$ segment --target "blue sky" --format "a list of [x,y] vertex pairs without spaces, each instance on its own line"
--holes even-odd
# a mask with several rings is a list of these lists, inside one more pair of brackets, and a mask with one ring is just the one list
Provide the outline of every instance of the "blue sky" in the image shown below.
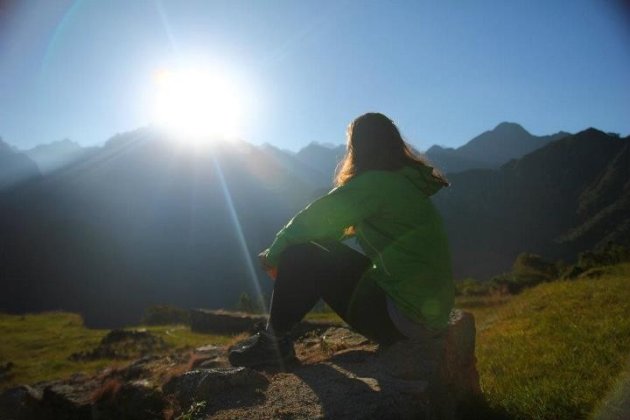
[[476,1],[242,1],[94,0],[72,1],[0,1],[0,137],[21,149],[67,137],[84,145],[100,144],[116,133],[147,125],[152,118],[148,109],[157,69],[203,61],[231,75],[248,103],[239,124],[239,136],[254,143],[269,143],[295,150],[313,141],[343,143],[345,127],[352,118],[367,111],[382,111],[397,122],[407,140],[423,150],[434,144],[457,146],[503,121],[516,121],[535,134],[548,134],[562,130],[575,132],[590,126],[627,135],[630,131],[630,17],[619,1],[584,0]]

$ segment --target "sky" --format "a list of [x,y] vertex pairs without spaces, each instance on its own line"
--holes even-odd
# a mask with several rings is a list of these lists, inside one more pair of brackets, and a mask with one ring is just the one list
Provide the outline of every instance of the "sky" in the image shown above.
[[456,147],[503,121],[518,122],[537,136],[562,131],[576,132],[591,126],[625,135],[630,133],[630,9],[615,0],[450,1],[446,0],[387,1],[358,0],[324,1],[284,1],[88,0],[66,1],[44,0],[0,0],[0,138],[21,149],[66,138],[84,145],[102,144],[113,135],[155,123],[156,74],[168,70],[204,66],[227,76],[239,95],[240,110],[235,135],[256,144],[268,143],[295,151],[311,142],[343,143],[347,123],[364,112],[382,111],[397,123],[407,141],[422,150],[434,144]]

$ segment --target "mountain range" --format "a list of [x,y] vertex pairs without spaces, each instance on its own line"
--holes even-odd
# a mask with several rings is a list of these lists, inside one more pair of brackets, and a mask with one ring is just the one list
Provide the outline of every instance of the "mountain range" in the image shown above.
[[494,128],[477,136],[459,148],[446,148],[436,145],[429,148],[425,153],[428,159],[445,173],[461,172],[470,169],[496,169],[505,163],[513,159],[517,159],[553,141],[566,137],[570,133],[562,132],[546,136],[536,136],[531,134],[521,126],[515,123],[503,122]]
[[483,279],[503,271],[507,271],[518,254],[525,251],[538,253],[548,258],[571,260],[579,252],[603,245],[610,240],[630,246],[630,204],[628,192],[630,188],[628,138],[622,138],[594,129],[588,129],[574,135],[566,136],[496,169],[475,169],[448,175],[452,186],[436,196],[434,200],[444,219],[452,249],[455,274],[459,278],[470,276]]
[[7,144],[0,139],[0,191],[8,189],[20,184],[40,177],[41,173],[35,163],[25,154],[18,151]]
[[90,325],[119,324],[132,318],[138,319],[143,308],[150,304],[169,303],[185,306],[232,306],[244,290],[255,296],[259,287],[271,288],[266,282],[259,286],[255,278],[264,276],[254,260],[252,274],[249,263],[265,247],[288,218],[311,199],[318,185],[297,176],[272,154],[244,142],[221,144],[202,152],[183,146],[155,131],[144,129],[114,137],[100,150],[35,182],[8,191],[0,196],[0,234],[5,238],[0,259],[4,292],[0,298],[0,308],[11,311],[62,308],[82,312]]
[[83,147],[76,143],[68,139],[64,139],[52,143],[39,145],[25,151],[24,154],[30,158],[37,166],[42,174],[46,175],[57,170],[70,165],[75,162],[86,158],[89,154],[94,153],[99,149],[96,147]]
[[[25,181],[9,183],[0,192],[0,310],[15,312],[61,309],[81,312],[90,326],[118,326],[137,320],[148,305],[168,303],[186,307],[232,307],[242,292],[270,294],[271,284],[256,264],[256,254],[269,245],[278,229],[298,210],[331,187],[333,171],[345,149],[313,143],[295,154],[269,145],[255,146],[245,142],[217,143],[201,151],[188,147],[149,127],[116,136],[100,148],[81,151],[67,141],[32,154],[42,167],[38,168],[28,156],[4,145],[0,150],[0,159],[20,161]],[[447,173],[452,185],[433,198],[443,217],[451,245],[455,276],[483,279],[508,269],[520,251],[538,252],[549,258],[574,258],[576,253],[612,240],[627,244],[630,237],[630,155],[628,139],[591,129],[572,135],[565,133],[541,137],[532,136],[516,124],[505,123],[473,139],[455,152],[479,162],[480,150],[486,150],[489,157],[476,168]],[[41,162],[59,162],[53,150],[62,150],[68,163],[55,167]],[[528,142],[527,146],[504,148],[502,142]]]

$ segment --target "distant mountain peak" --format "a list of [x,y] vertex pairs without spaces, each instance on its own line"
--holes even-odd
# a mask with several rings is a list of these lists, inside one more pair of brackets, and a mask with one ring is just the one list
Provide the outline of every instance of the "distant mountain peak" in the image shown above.
[[26,151],[26,153],[31,153],[35,151],[43,151],[62,150],[71,151],[84,149],[79,144],[73,141],[68,138],[64,138],[59,140],[49,142],[51,143],[40,144]]
[[432,145],[430,148],[425,151],[425,153],[438,153],[443,151],[447,148],[439,145]]
[[53,171],[66,166],[70,164],[86,157],[98,149],[94,147],[83,147],[77,143],[67,138],[64,138],[59,140],[44,144],[38,145],[24,152],[31,159],[35,162],[43,174],[47,174]]
[[604,132],[600,130],[593,127],[589,127],[581,132],[577,133],[577,135],[584,136],[590,136],[594,135],[601,136],[606,136],[608,135]]
[[426,156],[445,172],[460,172],[464,170],[476,168],[497,168],[513,159],[517,159],[551,142],[567,136],[569,133],[560,132],[547,136],[534,136],[518,123],[512,122],[501,122],[491,130],[483,132],[465,144],[455,149],[438,146],[433,146],[426,151]]
[[511,132],[518,131],[524,132],[528,134],[530,134],[524,127],[517,123],[511,122],[501,122],[492,130],[490,131],[498,131],[502,132],[507,131]]
[[41,175],[35,163],[25,154],[20,152],[15,148],[5,142],[0,137],[0,190],[17,185],[25,181],[37,178]]
[[311,141],[308,145],[302,148],[302,150],[307,149],[313,149],[322,148],[332,150],[336,149],[342,145],[338,144],[334,144],[329,142],[325,142]]

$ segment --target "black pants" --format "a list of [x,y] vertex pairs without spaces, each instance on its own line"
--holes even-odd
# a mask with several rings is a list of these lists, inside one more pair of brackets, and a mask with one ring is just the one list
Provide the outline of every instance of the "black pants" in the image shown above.
[[385,292],[368,277],[363,277],[364,272],[372,265],[370,259],[358,252],[338,242],[320,244],[310,243],[291,246],[284,251],[280,258],[271,304],[269,326],[278,334],[286,333],[310,311],[319,299],[323,299],[338,315],[356,331],[381,344],[389,344],[404,338],[393,324],[388,314]]

